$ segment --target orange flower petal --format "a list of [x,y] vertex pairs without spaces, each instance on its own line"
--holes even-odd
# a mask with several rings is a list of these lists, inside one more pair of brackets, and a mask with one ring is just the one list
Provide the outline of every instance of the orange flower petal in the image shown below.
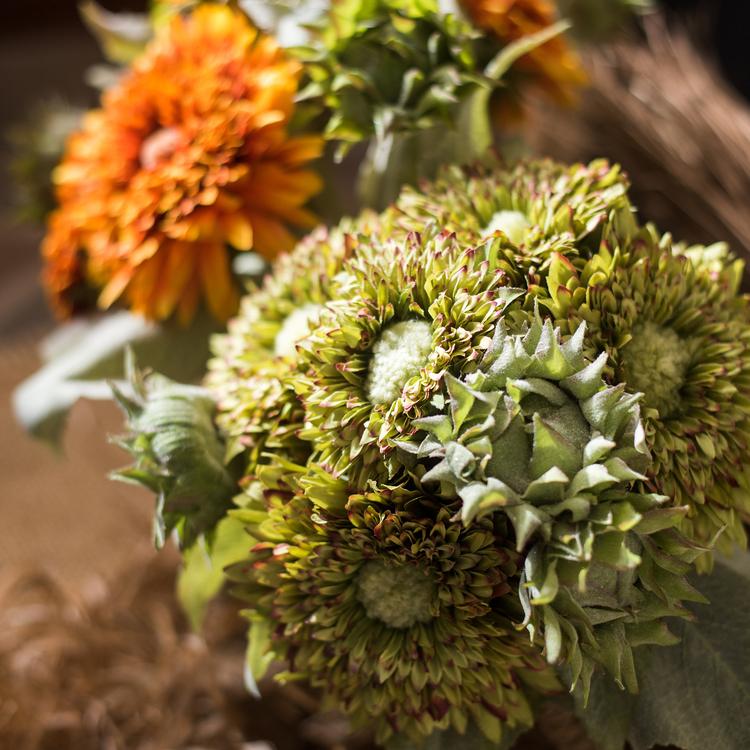
[[156,317],[160,319],[166,319],[171,315],[190,280],[195,274],[196,261],[192,249],[187,243],[172,242],[164,251],[166,260],[160,274],[158,285],[154,291],[151,306]]
[[145,316],[152,315],[153,311],[152,303],[165,262],[165,253],[159,253],[138,267],[135,272],[126,292],[129,302],[133,310]]
[[248,250],[252,249],[253,243],[253,227],[249,220],[244,216],[237,213],[225,217],[222,222],[226,234],[226,238],[230,245],[239,250]]
[[252,220],[255,233],[255,250],[265,257],[271,259],[284,252],[290,251],[296,243],[296,239],[281,222],[265,215],[259,214],[252,214]]
[[133,269],[127,265],[118,271],[107,284],[99,295],[98,302],[99,307],[106,309],[112,306],[123,293],[131,281],[133,276]]
[[177,309],[177,315],[178,321],[181,325],[186,326],[191,321],[195,314],[200,297],[200,293],[201,287],[199,274],[196,268],[191,279],[188,282],[180,298]]
[[230,271],[227,252],[221,244],[204,244],[198,255],[199,261],[200,277],[204,295],[209,309],[216,318],[223,321],[228,319],[236,310],[239,302],[239,296]]

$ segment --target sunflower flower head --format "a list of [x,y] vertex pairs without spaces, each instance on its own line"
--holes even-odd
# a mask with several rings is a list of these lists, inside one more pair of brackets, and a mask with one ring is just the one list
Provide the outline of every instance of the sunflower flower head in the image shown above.
[[388,133],[424,130],[449,121],[456,102],[475,87],[472,78],[491,60],[493,45],[483,42],[481,34],[468,23],[452,15],[443,16],[434,0],[346,0],[334,4],[310,46],[299,50],[305,65],[310,84],[301,92],[304,99],[327,111],[326,137],[340,142],[342,154],[355,143]]
[[[646,441],[653,457],[647,486],[690,510],[681,527],[686,535],[709,547],[718,538],[718,548],[726,552],[747,542],[742,520],[750,515],[750,488],[747,461],[750,419],[748,374],[750,367],[750,333],[746,298],[737,292],[742,268],[722,244],[707,248],[674,246],[671,238],[647,227],[632,241],[624,241],[609,232],[601,249],[579,271],[561,255],[554,258],[541,295],[561,326],[570,331],[583,320],[587,322],[587,337],[592,348],[609,352],[611,377],[643,392],[642,409]],[[710,566],[710,556],[703,557],[701,567]]]
[[574,260],[589,257],[598,251],[605,226],[615,227],[619,237],[629,237],[636,232],[637,226],[628,193],[630,183],[620,167],[603,160],[569,166],[547,160],[525,160],[510,168],[498,166],[451,166],[443,169],[434,182],[404,189],[393,207],[394,221],[406,230],[421,231],[431,225],[454,233],[461,242],[471,243],[500,231],[514,245],[516,257],[531,269],[544,273],[551,255],[556,252]]
[[[290,666],[280,679],[302,678],[323,689],[360,724],[373,724],[380,743],[396,733],[418,742],[439,728],[464,732],[471,720],[490,740],[499,741],[506,730],[531,723],[529,692],[557,690],[557,681],[538,653],[513,626],[511,585],[516,574],[517,555],[504,544],[502,520],[484,519],[467,528],[451,518],[453,511],[444,502],[405,488],[373,487],[365,493],[353,493],[324,471],[293,482],[296,490],[264,480],[264,492],[255,494],[235,516],[251,521],[250,532],[258,541],[249,558],[229,570],[251,612],[251,652],[285,660]],[[288,482],[295,469],[287,465],[283,474]]]
[[[300,68],[271,38],[260,35],[241,12],[225,6],[207,3],[186,16],[175,16],[164,26],[122,79],[104,94],[101,108],[86,115],[82,129],[71,137],[64,160],[55,173],[59,206],[44,244],[49,292],[65,307],[79,277],[99,292],[99,305],[106,308],[122,299],[131,309],[150,318],[165,319],[175,313],[185,323],[192,317],[202,297],[213,316],[224,320],[237,308],[238,292],[230,270],[232,252],[254,250],[269,259],[295,245],[288,226],[311,227],[315,219],[303,206],[321,185],[306,165],[321,152],[319,138],[289,135]],[[77,257],[77,274],[66,272],[71,257]],[[73,245],[76,253],[61,249]]]
[[457,373],[474,366],[481,342],[491,334],[497,321],[524,291],[516,286],[523,279],[502,237],[492,237],[474,246],[461,246],[453,234],[428,232],[424,235],[411,233],[397,240],[397,233],[385,240],[361,236],[354,256],[343,265],[349,282],[334,304],[328,305],[321,317],[319,327],[299,343],[303,374],[295,380],[297,392],[306,407],[305,429],[299,435],[314,446],[316,460],[338,477],[348,477],[353,483],[385,468],[392,449],[389,441],[394,435],[411,433],[411,421],[419,415],[437,386],[439,374],[447,370]]
[[218,404],[218,422],[226,437],[230,455],[244,454],[246,462],[246,476],[253,477],[259,464],[266,462],[262,455],[271,451],[290,460],[305,461],[311,447],[297,436],[304,426],[304,410],[292,384],[303,374],[297,348],[300,342],[315,330],[326,303],[339,296],[352,281],[344,271],[345,260],[354,252],[358,233],[368,232],[375,236],[386,231],[386,223],[374,214],[364,213],[356,221],[346,220],[333,229],[318,227],[290,253],[281,256],[263,283],[244,297],[238,314],[229,324],[227,333],[214,338],[212,345],[214,356],[209,363],[207,385]]
[[295,50],[305,65],[306,83],[299,98],[323,119],[325,138],[337,143],[336,158],[342,158],[354,144],[367,143],[367,150],[358,174],[358,189],[365,205],[381,209],[394,200],[402,186],[433,178],[440,165],[471,162],[485,158],[494,142],[491,101],[516,99],[526,77],[515,73],[518,60],[562,31],[562,26],[552,23],[522,29],[516,37],[489,34],[458,12],[445,12],[438,0],[345,0],[333,4],[308,45]]
[[114,394],[127,416],[128,433],[116,441],[134,457],[134,464],[113,474],[116,479],[145,487],[155,493],[158,499],[154,525],[154,539],[157,546],[162,547],[169,533],[175,531],[181,547],[188,548],[201,535],[210,533],[231,506],[231,498],[238,491],[235,472],[226,465],[224,442],[214,424],[216,406],[208,391],[200,387],[179,384],[157,374],[144,376],[129,363],[131,395],[117,389]]

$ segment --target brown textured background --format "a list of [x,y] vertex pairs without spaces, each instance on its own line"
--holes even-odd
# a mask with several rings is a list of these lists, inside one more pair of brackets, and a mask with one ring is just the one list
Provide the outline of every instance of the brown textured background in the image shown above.
[[36,343],[53,325],[38,283],[40,266],[38,252],[41,230],[15,222],[7,168],[11,151],[4,134],[38,100],[54,93],[82,106],[94,100],[91,92],[82,81],[85,68],[99,59],[96,45],[77,20],[74,2],[49,2],[45,0],[4,0],[0,5],[0,143],[0,361],[0,566],[39,563],[68,585],[74,586],[89,573],[111,576],[121,569],[131,554],[148,550],[151,501],[144,492],[108,481],[106,472],[126,462],[124,454],[105,440],[106,434],[119,431],[121,420],[114,406],[82,402],[73,412],[62,455],[27,437],[13,420],[9,400],[12,389],[38,366]]

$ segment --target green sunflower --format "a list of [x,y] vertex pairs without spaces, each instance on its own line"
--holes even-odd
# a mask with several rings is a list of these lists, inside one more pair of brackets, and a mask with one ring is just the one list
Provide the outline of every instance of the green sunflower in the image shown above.
[[202,535],[211,533],[232,505],[232,498],[238,491],[239,470],[234,462],[225,463],[225,447],[214,423],[216,408],[214,401],[204,388],[176,383],[158,374],[145,377],[135,368],[133,357],[128,355],[126,366],[132,392],[127,393],[113,386],[115,397],[127,416],[128,433],[115,441],[135,458],[133,465],[113,473],[113,478],[145,487],[156,495],[157,501],[154,522],[154,540],[157,547],[162,547],[169,533],[176,532],[180,548],[187,549]]
[[455,232],[461,242],[474,243],[496,231],[502,232],[513,245],[520,261],[542,272],[546,268],[553,253],[558,252],[573,260],[586,258],[597,252],[605,225],[614,226],[620,236],[631,236],[637,229],[628,195],[629,183],[619,167],[602,160],[568,166],[548,160],[536,161],[521,161],[512,168],[478,166],[464,167],[454,166],[444,169],[434,182],[404,190],[393,207],[394,221],[407,230],[423,231],[426,226],[435,225],[441,229]]
[[[647,444],[654,458],[647,472],[649,489],[671,497],[676,505],[690,508],[682,526],[686,535],[709,547],[718,536],[718,550],[727,551],[747,543],[742,521],[750,517],[750,468],[747,459],[750,442],[750,330],[747,298],[738,293],[742,265],[720,245],[688,248],[674,247],[670,235],[660,236],[649,226],[630,243],[609,232],[601,251],[578,270],[563,256],[553,257],[548,275],[533,292],[540,295],[563,329],[571,330],[585,319],[588,341],[595,350],[608,352],[610,377],[644,393],[642,410]],[[700,560],[702,570],[710,566],[709,555]]]
[[[324,134],[347,145],[356,143],[390,130],[397,132],[425,130],[449,122],[461,99],[477,87],[479,74],[499,50],[500,46],[460,17],[440,13],[436,0],[343,0],[333,8],[308,47],[295,50],[305,63],[309,82],[301,98],[315,103],[329,113]],[[486,86],[498,85],[487,79]]]
[[[228,575],[238,583],[238,594],[249,602],[251,667],[261,670],[274,658],[290,665],[280,680],[303,678],[320,688],[359,724],[374,725],[379,742],[385,742],[394,732],[418,741],[437,730],[451,728],[463,733],[472,721],[492,740],[499,741],[505,729],[532,723],[527,691],[555,691],[559,685],[539,653],[513,626],[518,555],[506,543],[502,519],[484,519],[468,528],[452,518],[455,511],[443,501],[404,487],[372,487],[363,494],[351,494],[343,482],[321,472],[307,473],[299,492],[270,487],[264,469],[265,491],[256,495],[236,517],[246,521],[251,535],[258,541],[248,560],[231,568]],[[287,464],[284,474],[288,482],[296,469]]]
[[325,308],[318,327],[298,345],[303,373],[294,382],[305,408],[305,428],[299,435],[313,445],[313,460],[334,475],[346,477],[356,486],[363,486],[368,479],[397,472],[398,466],[388,464],[392,437],[411,433],[411,420],[420,416],[422,407],[437,388],[443,371],[459,373],[474,366],[499,320],[513,300],[523,295],[522,278],[503,237],[491,238],[476,247],[461,246],[452,234],[443,233],[429,236],[411,234],[404,240],[380,242],[364,237],[358,244],[356,254],[344,264],[349,288]]
[[384,232],[378,217],[365,213],[355,222],[346,220],[334,229],[318,228],[300,243],[293,252],[280,258],[259,288],[255,288],[243,299],[238,316],[230,322],[226,334],[215,336],[212,343],[214,357],[210,362],[206,383],[217,402],[217,422],[227,440],[229,456],[243,454],[247,462],[247,475],[253,475],[264,451],[280,452],[296,460],[305,460],[310,447],[297,436],[304,422],[304,412],[289,379],[300,373],[296,345],[316,324],[323,306],[350,282],[342,270],[345,259],[353,252],[358,231]]
[[585,692],[596,662],[607,666],[620,684],[634,691],[638,689],[631,648],[647,642],[667,645],[675,641],[661,620],[667,615],[686,615],[681,600],[700,598],[681,577],[697,554],[673,529],[687,509],[668,507],[669,498],[639,491],[649,460],[638,408],[639,395],[627,394],[624,385],[607,386],[602,377],[608,355],[603,352],[593,363],[584,357],[584,324],[565,342],[549,320],[542,323],[538,313],[525,334],[509,334],[502,320],[477,372],[461,379],[445,375],[445,389],[432,398],[430,415],[414,422],[419,431],[412,441],[399,441],[398,446],[414,459],[412,469],[423,484],[439,483],[442,497],[462,499],[461,517],[467,525],[492,513],[503,513],[511,523],[515,548],[525,561],[518,592],[525,614],[524,622],[533,637],[541,632],[549,662],[569,665],[573,685],[582,677]]

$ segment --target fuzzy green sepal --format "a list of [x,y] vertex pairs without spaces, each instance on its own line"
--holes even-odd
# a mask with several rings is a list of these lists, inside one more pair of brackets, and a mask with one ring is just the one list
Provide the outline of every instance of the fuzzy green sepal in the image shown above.
[[173,530],[182,548],[190,547],[200,535],[210,534],[232,505],[232,498],[238,491],[236,470],[224,463],[225,447],[214,424],[215,402],[204,388],[180,384],[159,375],[144,376],[130,366],[131,393],[113,387],[118,402],[127,415],[128,433],[115,441],[134,457],[133,465],[113,473],[112,478],[143,486],[157,495],[157,501],[154,523],[154,541],[160,548]]
[[499,511],[510,520],[516,550],[525,557],[518,593],[525,613],[523,622],[533,638],[540,634],[550,663],[568,663],[573,683],[582,678],[585,690],[595,663],[606,665],[620,684],[636,690],[631,649],[647,636],[666,643],[671,636],[658,622],[663,616],[684,614],[679,601],[691,597],[691,588],[680,578],[698,553],[673,532],[687,509],[668,507],[669,498],[641,491],[649,461],[639,414],[639,396],[626,393],[624,385],[608,386],[601,377],[608,356],[604,353],[591,363],[584,356],[585,324],[564,342],[549,319],[543,323],[537,314],[525,334],[510,335],[502,321],[476,372],[462,379],[445,375],[445,390],[432,399],[433,414],[415,421],[421,440],[398,441],[398,447],[417,462],[412,469],[423,484],[439,483],[442,496],[462,499],[461,517],[465,524]]

